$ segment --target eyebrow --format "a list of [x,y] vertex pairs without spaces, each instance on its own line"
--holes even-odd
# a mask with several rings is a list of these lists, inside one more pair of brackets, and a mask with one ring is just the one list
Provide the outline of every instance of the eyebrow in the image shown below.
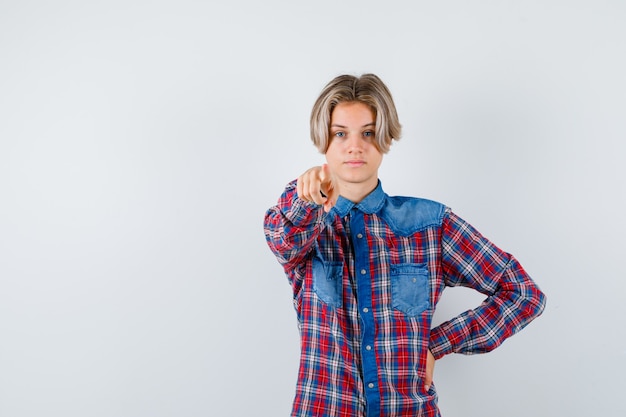
[[[344,128],[345,130],[346,126],[341,125],[337,124],[331,124],[330,128],[331,127]],[[375,126],[375,122],[371,122],[371,123],[366,124],[362,126],[362,128],[371,126]]]

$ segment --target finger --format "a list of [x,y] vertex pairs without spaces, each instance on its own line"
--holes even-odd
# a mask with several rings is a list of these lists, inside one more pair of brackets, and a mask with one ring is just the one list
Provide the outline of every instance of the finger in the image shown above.
[[328,200],[323,204],[323,208],[326,213],[330,212],[330,211],[334,205],[330,199],[326,199]]
[[335,198],[327,198],[326,202],[322,205],[324,205],[324,211],[328,213],[336,204],[337,200],[336,196]]
[[327,194],[325,203],[324,204],[324,210],[329,213],[331,209],[336,205],[338,198],[339,194],[336,191],[335,187],[331,184],[327,190],[326,191]]
[[313,202],[319,205],[325,204],[328,200],[327,193],[322,190],[322,178],[324,174],[322,174],[322,167],[317,166],[309,169],[298,178],[296,188],[297,188],[298,196],[302,199],[309,202]]
[[424,379],[424,387],[425,391],[429,391],[433,381],[432,374],[429,374],[428,371]]
[[429,391],[433,381],[434,370],[435,364],[435,359],[431,352],[430,353],[430,349],[427,354],[426,369],[426,371],[424,381],[424,390]]
[[312,193],[311,189],[312,185],[312,181],[314,182],[320,180],[315,180],[316,175],[315,172],[315,168],[311,168],[298,177],[297,184],[297,189],[298,197],[304,200],[309,202],[313,201]]
[[310,183],[308,179],[304,174],[303,176],[302,176],[298,179],[297,186],[297,193],[299,198],[305,201],[309,202],[311,201],[311,197],[309,189],[310,189]]
[[321,189],[323,193],[327,196],[329,195],[329,191],[332,185],[332,179],[331,175],[330,170],[328,167],[328,164],[323,164],[320,171],[319,176],[321,184]]
[[330,170],[329,172],[328,164],[322,164],[320,172],[320,179],[322,183],[326,182],[329,180],[330,176]]
[[318,177],[316,177],[310,181],[309,186],[309,195],[312,200],[317,204],[322,205],[327,201],[327,198],[322,194],[320,181]]
[[327,197],[333,201],[333,206],[336,199],[337,191],[334,183],[332,174],[327,164],[323,164],[320,171],[321,189],[322,193]]

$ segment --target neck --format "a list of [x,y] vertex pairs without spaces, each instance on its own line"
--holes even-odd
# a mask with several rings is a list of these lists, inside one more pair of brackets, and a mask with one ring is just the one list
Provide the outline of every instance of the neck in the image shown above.
[[365,184],[359,184],[349,183],[341,184],[340,189],[340,194],[345,198],[356,204],[360,202],[376,188],[378,184],[378,178],[373,183]]

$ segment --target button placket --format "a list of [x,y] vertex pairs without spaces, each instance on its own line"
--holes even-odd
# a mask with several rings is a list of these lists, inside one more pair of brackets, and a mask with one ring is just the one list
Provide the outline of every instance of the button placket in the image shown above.
[[372,281],[368,241],[366,237],[366,225],[364,214],[357,209],[352,209],[350,216],[350,231],[354,252],[354,265],[359,279],[356,280],[358,305],[361,312],[362,324],[362,332],[361,349],[363,380],[366,388],[366,395],[368,406],[368,414],[376,414],[380,403],[380,395],[378,389],[378,370],[375,349],[375,315],[372,309]]

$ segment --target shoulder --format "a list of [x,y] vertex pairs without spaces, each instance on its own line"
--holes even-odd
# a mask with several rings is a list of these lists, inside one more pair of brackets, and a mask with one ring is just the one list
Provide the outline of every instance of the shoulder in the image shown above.
[[428,199],[414,197],[394,196],[388,196],[381,211],[381,215],[384,219],[395,232],[402,235],[409,235],[427,228],[441,226],[444,216],[449,209],[444,204]]

